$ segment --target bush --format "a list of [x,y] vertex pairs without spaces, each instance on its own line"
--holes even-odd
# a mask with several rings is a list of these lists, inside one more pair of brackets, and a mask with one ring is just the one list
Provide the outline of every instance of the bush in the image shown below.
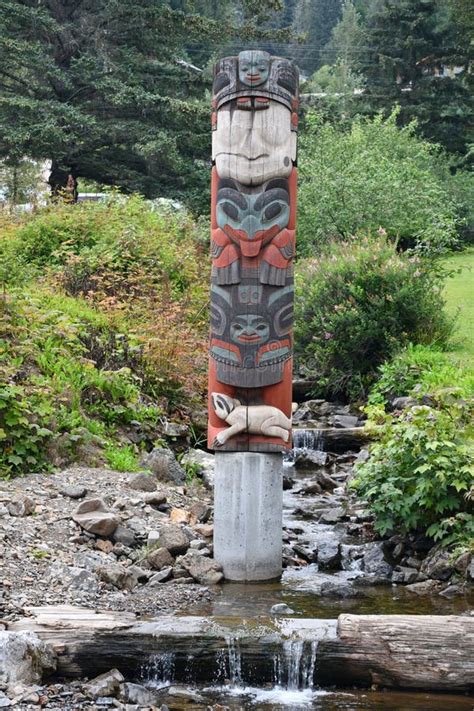
[[473,415],[472,401],[470,406],[455,392],[437,394],[435,406],[418,405],[405,410],[400,417],[386,415],[381,407],[368,409],[369,415],[379,428],[379,441],[372,446],[369,461],[356,466],[356,477],[351,484],[359,495],[365,499],[376,518],[375,527],[380,534],[413,532],[422,533],[446,544],[471,545],[474,538],[474,516],[472,511],[474,460],[472,445],[472,433],[469,429],[469,418]]
[[453,244],[460,221],[458,215],[458,201],[446,187],[446,170],[440,171],[439,164],[446,161],[437,147],[416,135],[414,123],[402,129],[396,126],[397,110],[388,118],[360,119],[353,122],[349,130],[323,122],[315,113],[307,115],[308,131],[301,136],[299,155],[300,176],[298,245],[301,255],[314,254],[314,246],[319,247],[335,237],[346,239],[360,230],[368,229],[374,231],[382,225],[391,239],[406,247],[417,245],[437,252]]
[[295,305],[296,309],[295,347],[299,366],[318,380],[318,385],[314,394],[322,396],[358,398],[365,395],[376,376],[378,367],[408,342],[444,345],[452,328],[443,312],[443,300],[441,292],[441,274],[432,264],[415,256],[397,253],[395,247],[384,236],[374,237],[369,236],[330,244],[319,259],[302,260],[297,264]]

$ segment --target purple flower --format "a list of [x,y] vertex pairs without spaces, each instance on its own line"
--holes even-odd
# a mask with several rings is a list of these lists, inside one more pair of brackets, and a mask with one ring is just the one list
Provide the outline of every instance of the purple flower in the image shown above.
[[329,332],[324,332],[324,336],[325,340],[330,340],[333,336],[333,334]]

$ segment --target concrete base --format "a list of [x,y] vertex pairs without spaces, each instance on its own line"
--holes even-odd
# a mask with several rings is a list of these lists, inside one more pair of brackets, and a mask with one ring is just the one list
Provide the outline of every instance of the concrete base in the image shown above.
[[215,460],[214,507],[214,557],[223,567],[225,579],[236,581],[254,581],[275,579],[280,577],[282,568],[282,455],[245,452],[216,452]]

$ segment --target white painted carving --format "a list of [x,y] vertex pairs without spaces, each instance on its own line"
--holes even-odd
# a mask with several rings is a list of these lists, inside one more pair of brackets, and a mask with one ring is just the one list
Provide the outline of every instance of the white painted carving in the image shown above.
[[265,181],[278,177],[289,177],[293,168],[293,163],[296,159],[296,145],[297,133],[291,130],[291,112],[281,103],[270,100],[268,108],[261,110],[243,110],[230,103],[220,109],[218,113],[217,128],[213,133],[213,158],[220,178],[232,178],[246,185],[258,185]]
[[211,398],[213,407],[218,417],[230,425],[228,429],[224,430],[217,435],[213,444],[216,448],[223,445],[232,437],[247,431],[250,434],[281,438],[285,443],[289,439],[291,427],[291,421],[282,411],[275,407],[266,405],[256,406],[242,406],[239,400],[220,393],[212,393]]

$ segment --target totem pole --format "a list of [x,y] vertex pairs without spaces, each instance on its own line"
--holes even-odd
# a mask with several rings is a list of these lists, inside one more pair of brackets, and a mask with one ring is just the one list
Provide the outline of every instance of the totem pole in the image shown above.
[[292,261],[295,250],[297,108],[298,104],[298,71],[290,61],[261,51],[243,51],[236,57],[223,58],[215,67],[212,107],[212,140],[211,273],[211,323],[209,373],[209,415],[208,446],[216,452],[215,512],[215,555],[224,566],[224,574],[231,579],[262,579],[279,576],[281,569],[281,451],[291,446],[293,279]]

